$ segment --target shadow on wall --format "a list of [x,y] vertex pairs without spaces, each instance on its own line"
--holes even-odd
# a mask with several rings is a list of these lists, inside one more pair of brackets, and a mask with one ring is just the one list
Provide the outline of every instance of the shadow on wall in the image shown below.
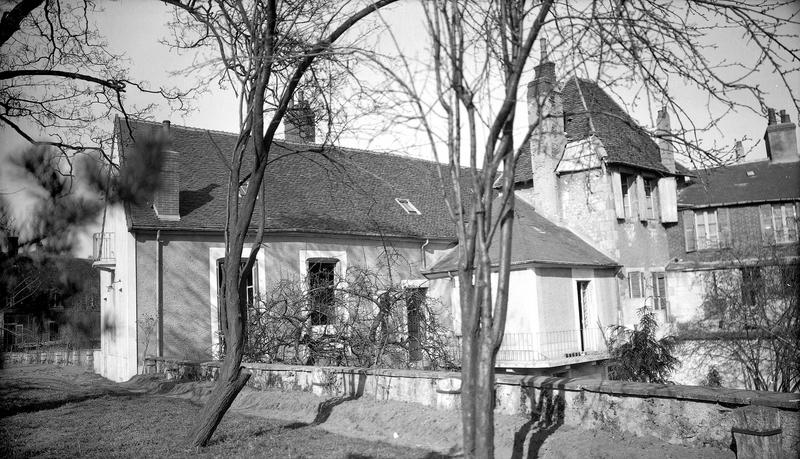
[[317,408],[317,412],[313,421],[309,423],[303,423],[299,422],[290,424],[284,427],[288,429],[295,429],[312,426],[316,426],[322,424],[327,421],[335,407],[348,401],[357,400],[363,396],[366,379],[366,374],[362,373],[355,374],[351,373],[345,377],[349,377],[349,384],[345,384],[345,387],[355,387],[356,389],[353,394],[328,399],[320,403]]
[[[542,384],[542,389],[539,390],[539,397],[532,410],[531,419],[521,426],[519,430],[515,433],[513,446],[512,459],[535,458],[539,456],[539,452],[546,439],[564,424],[565,407],[564,386],[564,379],[558,378],[552,378]],[[531,400],[535,400],[535,388],[527,388]],[[530,438],[527,442],[527,455],[523,456],[526,449],[526,440],[530,434]]]

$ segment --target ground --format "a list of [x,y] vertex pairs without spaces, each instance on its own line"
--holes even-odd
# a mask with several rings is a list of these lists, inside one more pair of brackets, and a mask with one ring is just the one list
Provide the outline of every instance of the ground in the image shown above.
[[[105,457],[109,456],[162,457],[343,457],[352,458],[375,457],[426,458],[457,455],[460,441],[460,423],[457,412],[441,411],[409,403],[317,397],[311,393],[245,390],[224,419],[208,447],[200,450],[188,449],[181,444],[210,388],[208,383],[170,383],[153,377],[139,377],[126,384],[114,384],[79,367],[61,367],[38,365],[0,369],[0,457]],[[733,457],[732,453],[708,448],[700,449],[670,445],[654,439],[597,430],[592,431],[566,427],[534,428],[528,420],[517,416],[497,416],[497,457],[587,458],[591,457],[640,458]]]

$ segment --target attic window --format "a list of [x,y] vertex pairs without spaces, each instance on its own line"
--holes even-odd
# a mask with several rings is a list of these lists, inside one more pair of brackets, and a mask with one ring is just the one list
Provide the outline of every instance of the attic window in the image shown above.
[[396,202],[409,214],[417,215],[421,215],[421,212],[407,199],[395,198]]

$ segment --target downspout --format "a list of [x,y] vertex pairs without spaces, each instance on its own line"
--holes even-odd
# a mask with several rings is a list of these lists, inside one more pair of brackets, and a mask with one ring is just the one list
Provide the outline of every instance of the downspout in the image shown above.
[[160,358],[164,356],[163,351],[163,266],[162,255],[161,230],[158,230],[156,234],[156,282],[157,316],[157,335],[158,339],[157,354]]
[[425,247],[429,244],[430,240],[426,239],[425,243],[421,246],[421,253],[422,265],[423,269],[426,269],[426,264]]

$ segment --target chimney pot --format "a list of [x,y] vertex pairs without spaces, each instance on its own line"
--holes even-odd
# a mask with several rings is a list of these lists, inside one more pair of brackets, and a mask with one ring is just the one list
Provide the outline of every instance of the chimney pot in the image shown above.
[[780,119],[781,123],[788,123],[790,122],[790,118],[788,113],[786,113],[786,110],[781,110],[780,113]]
[[768,125],[772,125],[776,124],[776,118],[775,109],[772,108],[768,108]]

